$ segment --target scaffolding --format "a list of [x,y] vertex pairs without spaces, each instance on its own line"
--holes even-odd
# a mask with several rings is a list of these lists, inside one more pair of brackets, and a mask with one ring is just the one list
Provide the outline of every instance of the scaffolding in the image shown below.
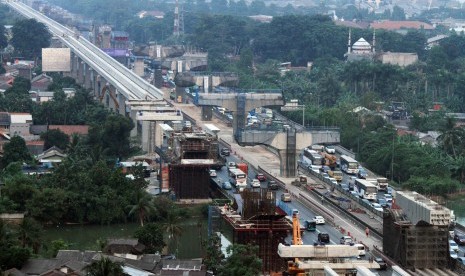
[[275,192],[264,189],[260,189],[260,191],[256,191],[245,189],[242,195],[242,215],[233,210],[228,206],[214,206],[220,211],[210,211],[212,216],[211,223],[212,227],[219,224],[214,221],[216,212],[220,212],[224,222],[232,231],[233,243],[258,245],[258,255],[262,262],[262,270],[264,274],[272,272],[278,272],[286,269],[287,263],[278,255],[277,250],[279,243],[284,243],[284,239],[292,232],[292,225],[286,220],[284,215],[279,215],[275,213],[276,208],[275,204],[276,200],[275,196]]
[[390,210],[384,213],[383,228],[384,237],[383,240],[383,249],[384,253],[402,266],[408,269],[422,268],[435,269],[446,269],[448,265],[449,252],[448,245],[448,226],[438,225],[432,225],[425,222],[421,221],[415,225],[410,222],[401,210]]

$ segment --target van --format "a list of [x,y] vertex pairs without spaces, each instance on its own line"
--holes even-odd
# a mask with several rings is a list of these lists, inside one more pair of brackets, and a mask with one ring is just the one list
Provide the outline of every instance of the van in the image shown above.
[[365,256],[366,254],[365,246],[362,244],[353,244],[355,245],[352,245],[356,247],[358,251],[358,255],[361,256]]

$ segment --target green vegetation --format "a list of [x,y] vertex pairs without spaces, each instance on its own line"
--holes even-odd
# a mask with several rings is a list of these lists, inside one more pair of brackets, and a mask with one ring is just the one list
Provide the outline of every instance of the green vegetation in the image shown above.
[[13,36],[10,42],[15,49],[16,52],[23,57],[35,60],[41,55],[42,48],[46,48],[50,45],[51,37],[52,37],[44,23],[38,23],[35,19],[27,19],[15,22],[15,23],[12,29]]

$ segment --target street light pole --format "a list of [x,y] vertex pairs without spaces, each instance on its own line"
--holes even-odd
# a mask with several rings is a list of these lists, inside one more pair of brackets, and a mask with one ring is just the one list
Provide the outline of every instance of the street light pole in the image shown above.
[[394,165],[394,147],[395,135],[396,133],[394,132],[393,134],[392,145],[391,162],[391,181],[393,181]]

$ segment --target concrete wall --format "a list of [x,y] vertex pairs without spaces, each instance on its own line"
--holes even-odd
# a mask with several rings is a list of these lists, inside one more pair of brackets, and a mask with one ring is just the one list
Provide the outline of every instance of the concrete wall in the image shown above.
[[398,65],[402,67],[404,67],[412,64],[418,61],[418,55],[415,53],[391,53],[390,52],[382,54],[381,59],[382,63],[385,64],[389,64]]

